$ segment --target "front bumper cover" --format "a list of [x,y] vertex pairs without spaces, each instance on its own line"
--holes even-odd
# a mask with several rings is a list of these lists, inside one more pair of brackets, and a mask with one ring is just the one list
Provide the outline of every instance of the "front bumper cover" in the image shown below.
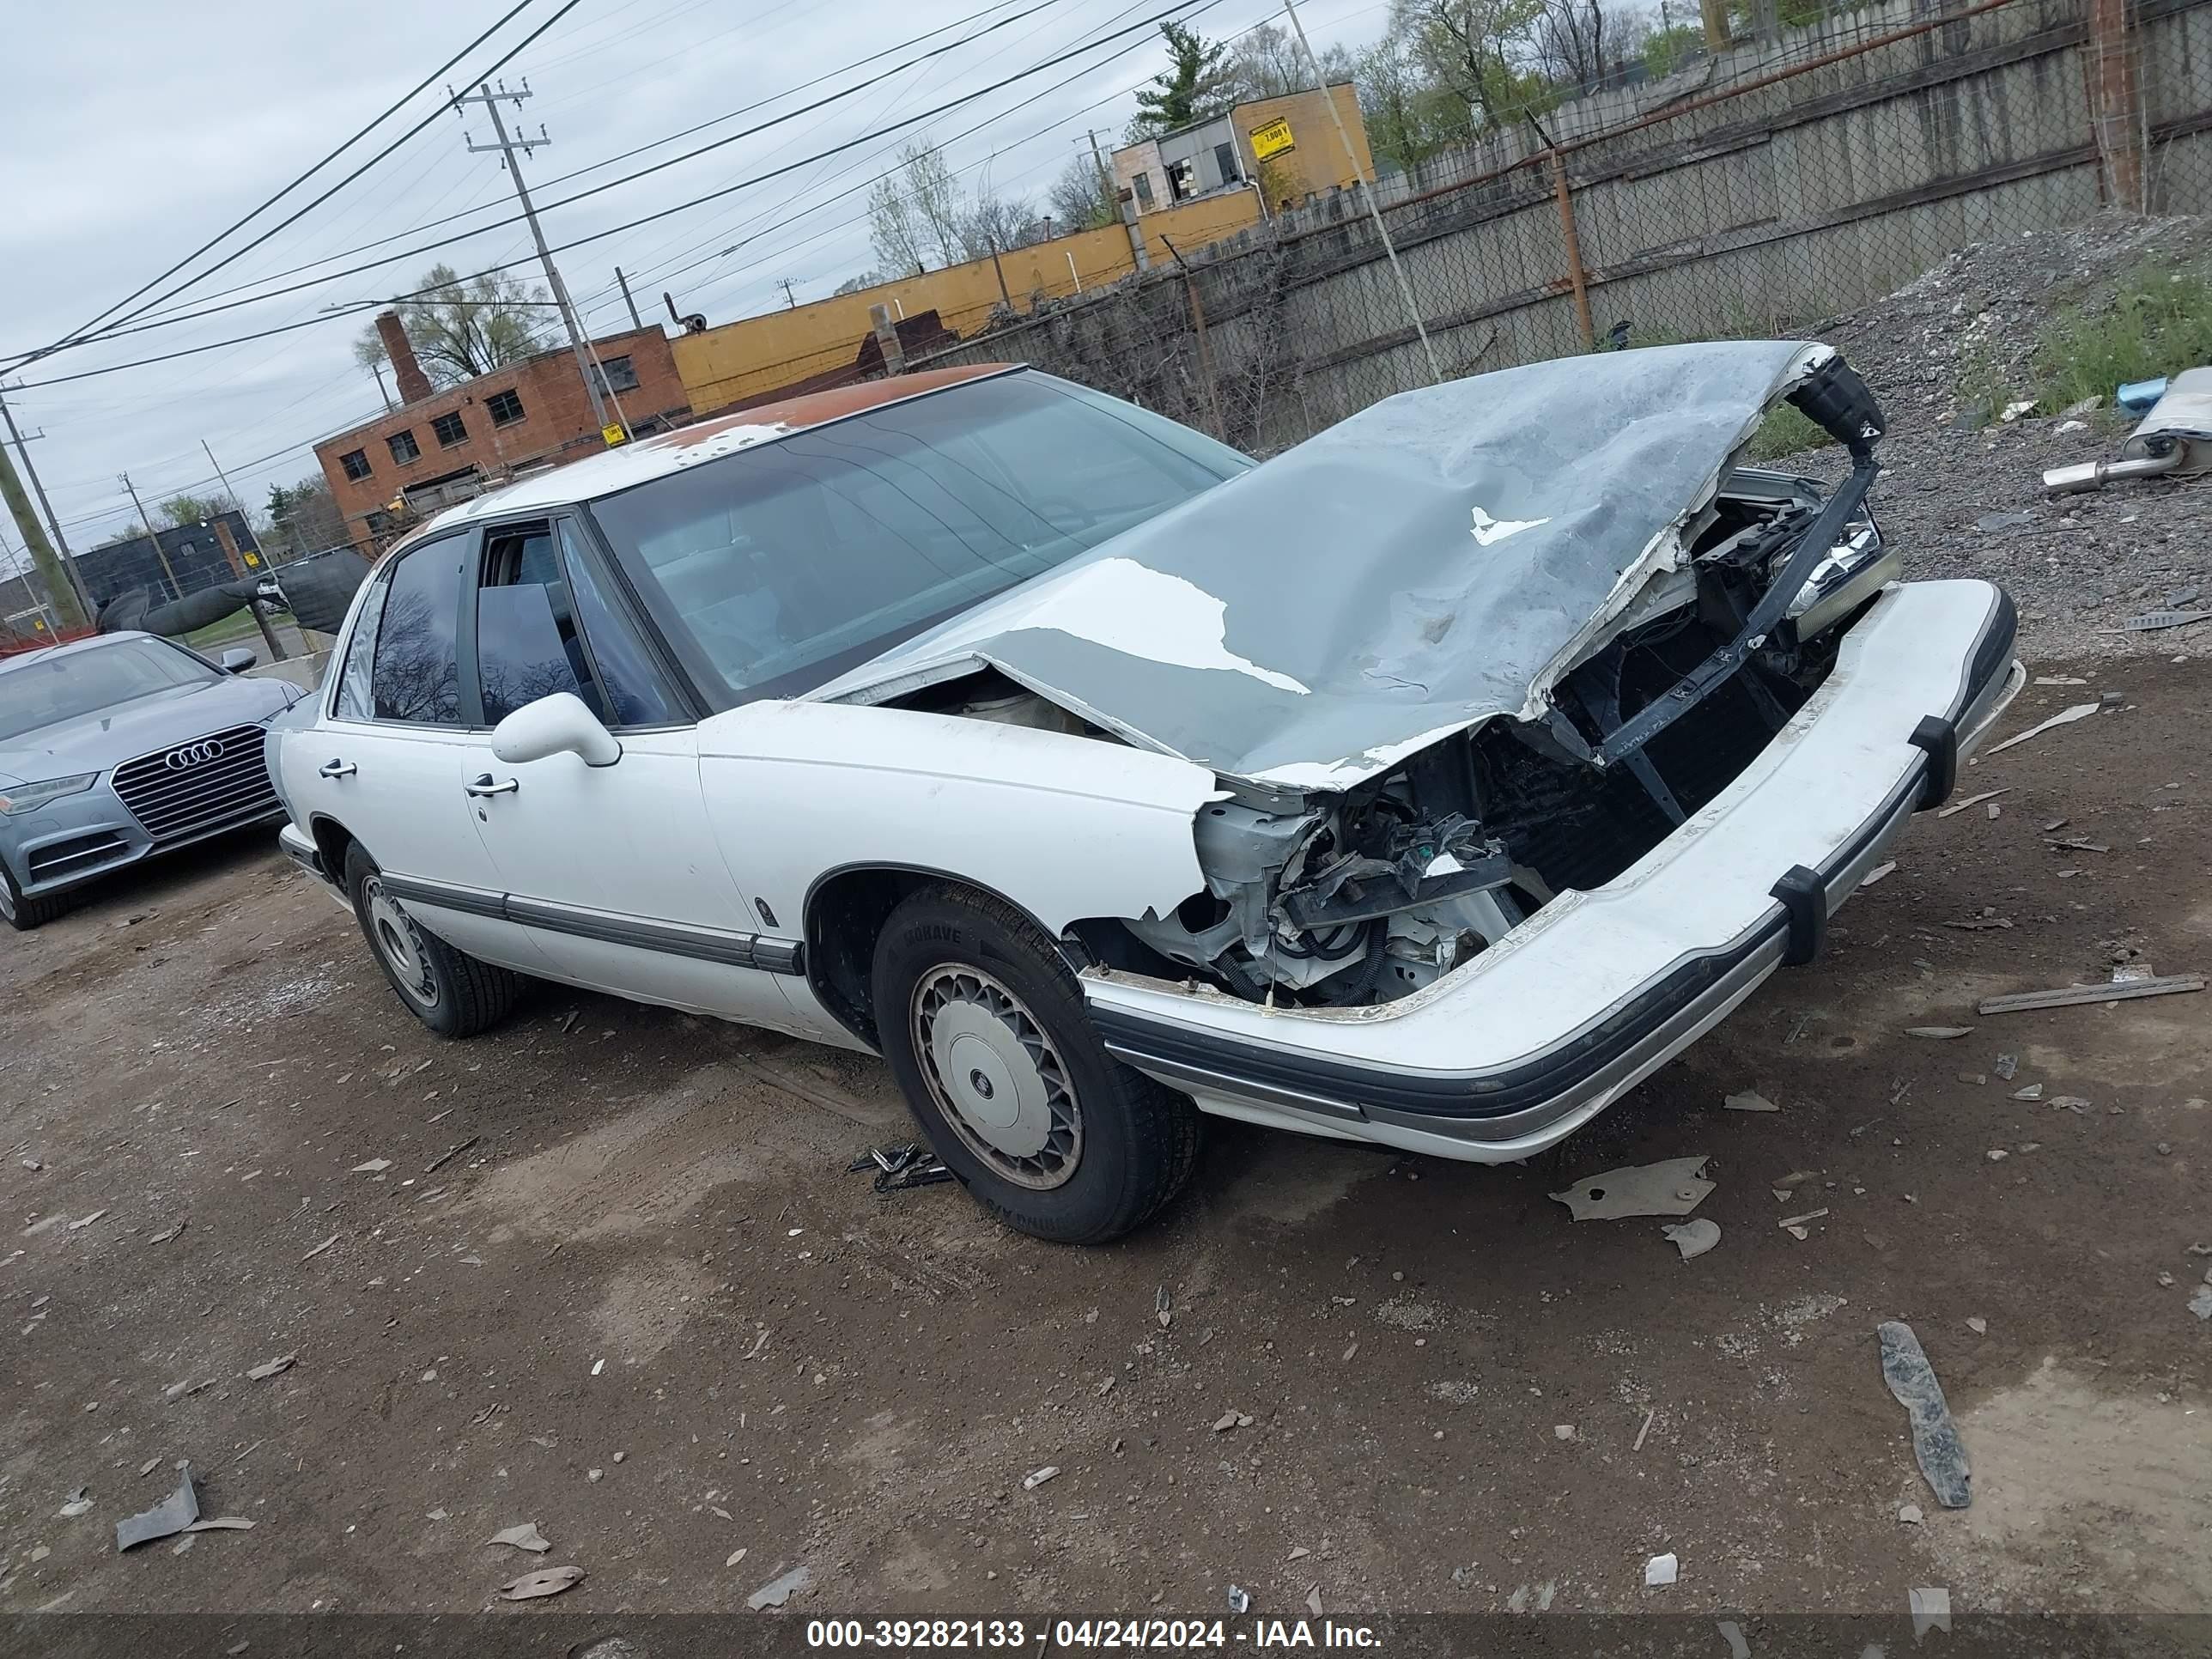
[[2017,620],[2009,599],[1986,582],[1904,584],[1887,591],[1850,633],[1828,682],[1730,787],[1617,880],[1589,893],[1564,895],[1498,947],[1411,997],[1367,1010],[1280,1012],[1108,969],[1083,975],[1091,1012],[1110,1052],[1218,1114],[1479,1162],[1522,1158],[1562,1139],[1731,1012],[1776,967],[1817,954],[1830,913],[1853,892],[1915,812],[1947,797],[1965,757],[2026,678],[2013,653]]

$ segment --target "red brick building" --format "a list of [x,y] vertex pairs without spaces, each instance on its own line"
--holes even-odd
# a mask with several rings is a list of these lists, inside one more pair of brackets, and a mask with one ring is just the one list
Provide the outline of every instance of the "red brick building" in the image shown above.
[[[354,542],[372,553],[398,533],[443,507],[514,475],[580,459],[605,447],[574,355],[564,344],[462,384],[434,391],[421,369],[395,313],[377,319],[402,403],[399,407],[316,443],[315,455]],[[690,418],[691,408],[665,337],[658,326],[603,337],[592,342],[614,400],[636,435],[662,430]]]

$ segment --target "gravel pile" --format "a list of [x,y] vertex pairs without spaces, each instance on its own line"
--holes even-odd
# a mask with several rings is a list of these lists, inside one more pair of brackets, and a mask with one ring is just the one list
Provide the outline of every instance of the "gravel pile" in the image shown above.
[[[1812,331],[1842,350],[1881,398],[1891,428],[1881,451],[1887,469],[1872,500],[1889,538],[1905,549],[1912,577],[1978,575],[2006,586],[2022,613],[2022,653],[2033,663],[2144,653],[2179,658],[2212,648],[2212,622],[2142,634],[2120,631],[2123,620],[2157,609],[2212,607],[2212,476],[2192,481],[2156,479],[2113,483],[2100,493],[2046,499],[2039,483],[2044,468],[2113,455],[2136,419],[2105,404],[2069,431],[2062,415],[2039,411],[2002,422],[2002,404],[2035,395],[2033,361],[2042,333],[2067,307],[2100,307],[2146,261],[2212,264],[2212,221],[2113,219],[1966,247],[1885,300]],[[1978,395],[1999,403],[1995,410],[1971,405]]]

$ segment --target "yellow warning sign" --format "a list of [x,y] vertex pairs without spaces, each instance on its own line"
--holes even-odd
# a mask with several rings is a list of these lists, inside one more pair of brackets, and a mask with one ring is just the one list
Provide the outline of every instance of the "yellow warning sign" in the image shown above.
[[254,551],[246,550],[241,555],[244,562],[250,568],[258,568],[260,562]]
[[610,423],[602,428],[602,436],[605,442],[609,447],[618,446],[628,441],[627,434],[620,423]]
[[1278,118],[1250,131],[1249,137],[1255,158],[1261,162],[1294,149],[1295,143],[1291,129],[1286,118]]

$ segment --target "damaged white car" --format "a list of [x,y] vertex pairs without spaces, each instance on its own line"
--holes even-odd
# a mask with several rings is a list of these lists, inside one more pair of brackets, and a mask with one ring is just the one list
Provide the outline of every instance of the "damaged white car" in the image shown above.
[[[1565,1137],[1729,1012],[1775,968],[1814,956],[1826,921],[1915,811],[1945,799],[1962,757],[2020,684],[2012,605],[1983,581],[1905,582],[1866,505],[1882,417],[1860,379],[1823,346],[1751,342],[1595,355],[1480,376],[1390,398],[1262,465],[1143,410],[1024,368],[958,369],[806,397],[614,451],[457,507],[386,557],[358,597],[314,717],[283,732],[274,762],[291,856],[340,892],[399,996],[434,1030],[461,1036],[498,1018],[537,976],[881,1053],[939,1157],[996,1214],[1042,1237],[1095,1243],[1139,1224],[1188,1177],[1202,1112],[1466,1160],[1518,1160]],[[1765,412],[1787,399],[1846,446],[1850,474],[1835,488],[1736,464]]]

